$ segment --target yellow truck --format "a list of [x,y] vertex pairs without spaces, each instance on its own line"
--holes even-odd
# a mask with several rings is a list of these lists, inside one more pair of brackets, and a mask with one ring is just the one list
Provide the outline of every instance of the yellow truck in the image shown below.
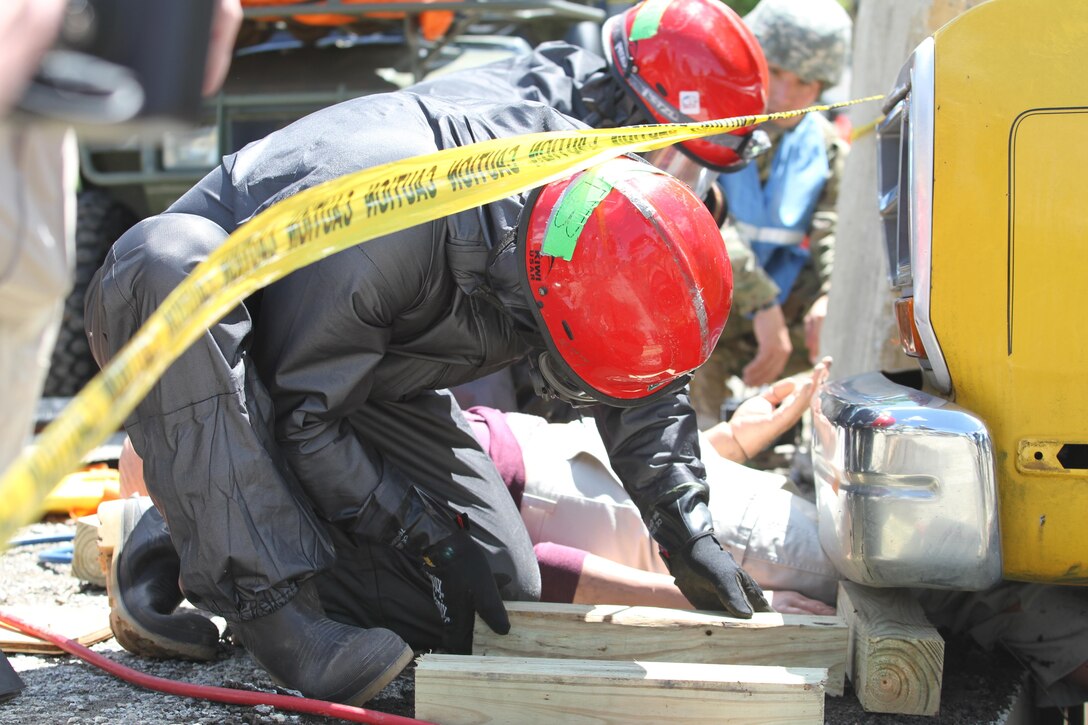
[[876,372],[826,384],[814,406],[814,458],[822,544],[848,578],[870,585],[982,589],[1002,578],[1088,586],[1088,323],[1083,319],[1088,275],[1088,4],[1082,0],[989,0],[948,23],[914,50],[885,103],[886,116],[879,126],[879,199],[902,346],[925,373],[921,390],[899,385]]

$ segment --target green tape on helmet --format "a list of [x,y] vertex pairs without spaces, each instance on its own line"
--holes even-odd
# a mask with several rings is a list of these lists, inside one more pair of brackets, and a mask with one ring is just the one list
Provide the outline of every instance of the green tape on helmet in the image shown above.
[[613,187],[598,169],[594,168],[583,173],[563,192],[550,216],[541,249],[541,254],[571,260],[579,237],[594,210],[608,195]]
[[636,41],[653,37],[658,31],[663,14],[673,0],[647,0],[634,17],[630,34],[629,41]]
[[614,188],[630,200],[631,194],[623,190],[623,178],[632,173],[668,174],[648,163],[630,158],[620,158],[584,171],[564,190],[550,214],[540,252],[542,255],[558,257],[570,262],[580,236],[593,212]]

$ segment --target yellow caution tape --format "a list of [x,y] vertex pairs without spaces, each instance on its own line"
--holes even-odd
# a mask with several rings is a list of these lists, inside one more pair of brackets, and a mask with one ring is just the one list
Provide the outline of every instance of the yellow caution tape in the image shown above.
[[886,118],[883,114],[874,120],[852,130],[850,138],[851,144],[861,138],[862,138],[875,131],[878,126]]
[[882,99],[876,96],[782,113],[751,115],[700,123],[647,125],[624,128],[535,133],[486,141],[392,162],[331,180],[283,200],[242,225],[179,285],[102,371],[91,380],[0,479],[0,541],[7,541],[18,526],[37,517],[42,500],[64,474],[76,468],[85,453],[113,433],[170,365],[213,324],[252,293],[302,267],[354,245],[537,187],[627,152],[642,152],[775,120]]

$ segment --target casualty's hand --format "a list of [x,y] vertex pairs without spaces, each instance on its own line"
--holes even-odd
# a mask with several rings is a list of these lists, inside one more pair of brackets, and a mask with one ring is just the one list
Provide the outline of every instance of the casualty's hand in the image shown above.
[[763,450],[797,422],[810,404],[816,388],[816,381],[824,376],[831,363],[831,358],[824,358],[810,373],[777,381],[758,395],[748,399],[739,406],[728,422],[719,423],[705,433],[718,454],[734,462],[743,463],[749,457]]
[[752,617],[753,612],[767,612],[772,611],[758,584],[735,561],[731,554],[723,550],[713,534],[707,534],[696,539],[687,546],[685,550],[670,554],[667,563],[678,587],[687,599],[698,609],[724,611],[730,616],[747,619]]
[[770,383],[781,375],[793,350],[788,329],[780,306],[775,305],[756,312],[752,320],[753,328],[758,347],[756,355],[744,368],[742,372],[743,383],[751,387],[756,387]]
[[458,514],[454,521],[456,527],[449,536],[423,551],[424,572],[432,579],[432,594],[444,627],[443,638],[445,649],[456,654],[471,654],[473,628],[476,614],[496,633],[505,634],[509,631],[510,623],[495,580],[482,548],[469,534],[468,514]]
[[807,597],[795,591],[785,590],[765,591],[775,612],[786,614],[807,614],[825,616],[831,616],[836,614],[835,608],[821,601]]
[[820,352],[820,339],[822,331],[822,327],[827,315],[828,303],[828,295],[824,294],[815,300],[804,317],[805,344],[809,354],[809,361],[815,364],[819,358]]

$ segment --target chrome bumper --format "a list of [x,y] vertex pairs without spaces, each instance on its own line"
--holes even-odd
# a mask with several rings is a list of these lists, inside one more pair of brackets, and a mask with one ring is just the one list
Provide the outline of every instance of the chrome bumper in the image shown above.
[[813,454],[821,545],[843,575],[855,582],[877,586],[979,590],[995,584],[1001,578],[1001,557],[992,441],[983,423],[974,415],[942,399],[893,383],[877,372],[825,384],[813,400]]

